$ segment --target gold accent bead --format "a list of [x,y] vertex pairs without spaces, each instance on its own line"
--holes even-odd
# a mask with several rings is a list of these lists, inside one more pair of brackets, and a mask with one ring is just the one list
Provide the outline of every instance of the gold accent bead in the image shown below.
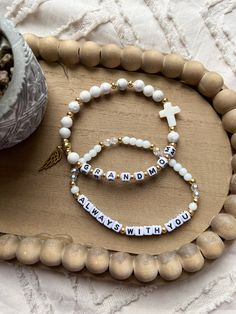
[[81,99],[78,97],[76,97],[75,100],[76,101],[79,103],[81,103]]
[[120,231],[121,234],[125,234],[125,227],[122,227]]
[[116,89],[117,88],[117,84],[113,82],[111,84],[111,88],[114,89]]
[[73,181],[71,181],[70,184],[71,187],[75,185],[75,182]]
[[74,194],[77,198],[78,197],[80,196],[79,192],[78,192]]
[[191,209],[188,210],[190,215],[193,216],[195,212]]
[[68,155],[71,151],[71,148],[66,148],[66,152]]
[[67,139],[63,139],[64,144],[65,143],[68,143],[70,141]]
[[128,82],[128,87],[131,88],[133,87],[133,81],[132,80]]
[[103,142],[99,142],[99,144],[103,149],[105,146]]
[[116,176],[117,179],[120,179],[120,175],[118,173]]
[[103,173],[102,176],[104,179],[106,177],[106,173]]
[[122,143],[122,138],[120,137],[118,137],[118,142],[121,143]]
[[134,175],[132,174],[131,173],[130,179],[133,180],[134,179]]
[[173,127],[171,127],[170,126],[169,131],[174,131],[175,129],[174,125]]
[[176,143],[170,143],[170,146],[176,147]]
[[82,163],[81,162],[77,162],[77,166],[79,169],[82,165]]
[[172,159],[171,158],[171,156],[167,154],[163,156],[168,160]]
[[164,226],[160,227],[162,228],[162,233],[167,233],[166,227]]
[[190,184],[192,184],[196,182],[196,181],[193,177],[190,181]]
[[150,147],[151,150],[153,150],[154,146],[154,144],[151,144]]
[[161,102],[163,104],[166,102],[168,102],[168,98],[163,98]]
[[67,117],[68,116],[72,118],[74,114],[72,112],[68,111],[67,113]]
[[158,165],[156,165],[157,170],[160,170],[162,168]]
[[144,171],[144,176],[147,177],[148,175],[147,171]]
[[93,169],[92,167],[89,172],[92,174],[94,170]]
[[199,199],[196,197],[194,197],[193,200],[195,203],[198,203]]

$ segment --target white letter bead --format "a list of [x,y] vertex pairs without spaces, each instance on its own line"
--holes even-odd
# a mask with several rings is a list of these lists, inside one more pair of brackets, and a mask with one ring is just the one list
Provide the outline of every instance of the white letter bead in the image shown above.
[[78,113],[80,109],[80,105],[77,101],[73,101],[69,103],[68,106],[69,111],[71,111],[73,113]]
[[143,226],[143,235],[152,235],[153,233],[153,226]]
[[145,85],[143,81],[141,80],[136,80],[136,82],[135,80],[133,84],[135,91],[140,92],[142,92],[144,88]]
[[81,173],[88,174],[91,168],[91,165],[87,163],[85,163],[81,166],[80,171]]
[[174,159],[170,159],[169,161],[169,165],[170,167],[174,167],[174,165],[178,162]]
[[80,205],[84,206],[88,200],[86,196],[82,194],[78,197],[78,199],[77,200],[79,204],[82,204]]
[[128,136],[124,136],[122,139],[123,144],[127,144],[126,145],[130,143],[130,138]]
[[90,101],[91,99],[91,94],[87,91],[85,90],[80,92],[80,96],[79,96],[82,102],[86,103]]
[[113,230],[118,233],[121,229],[122,228],[122,224],[121,224],[117,221],[116,220],[113,224],[112,229]]
[[179,163],[176,163],[173,168],[174,168],[174,169],[176,172],[180,172],[179,171],[182,167],[183,166]]
[[114,171],[109,171],[106,173],[106,177],[108,181],[114,181],[116,178],[116,172]]
[[70,129],[66,128],[67,127],[63,127],[59,129],[59,133],[61,137],[61,138],[66,139],[70,137],[71,136],[71,132]]
[[169,131],[167,138],[170,143],[177,143],[179,139],[179,134],[177,132],[173,131],[171,131],[170,133]]
[[159,225],[153,225],[152,228],[153,235],[160,235],[162,232],[162,227]]
[[143,143],[143,148],[148,149],[146,148],[150,148],[151,144],[148,140],[144,140]]
[[159,102],[163,100],[162,99],[164,98],[164,93],[160,90],[155,90],[153,93],[152,97],[155,102]]
[[99,223],[104,224],[105,220],[106,222],[107,217],[104,213],[100,211],[100,212],[97,216],[96,218],[98,222],[101,222]]
[[88,200],[83,206],[84,209],[88,212],[89,212],[96,207]]
[[182,219],[178,216],[173,219],[171,220],[173,221],[176,228],[177,228],[183,224],[183,223]]
[[163,225],[165,226],[165,227],[168,232],[172,232],[176,227],[173,219],[172,219]]
[[71,193],[74,194],[78,193],[79,191],[79,187],[75,185],[74,184],[71,188]]
[[185,222],[191,219],[191,216],[189,212],[188,211],[184,211],[182,212],[178,215],[183,222]]
[[97,153],[101,152],[102,147],[100,146],[102,145],[98,144],[94,146],[94,149]]
[[111,90],[111,86],[112,87],[110,83],[105,82],[103,83],[102,83],[100,87],[102,95],[103,94],[109,94]]
[[160,167],[165,168],[167,166],[168,162],[168,160],[164,157],[160,157],[157,162],[157,163]]
[[188,173],[184,175],[184,180],[186,181],[190,181],[192,179],[192,175],[189,173]]
[[153,176],[157,174],[157,168],[154,166],[147,168],[147,172],[149,176]]
[[196,211],[197,209],[197,204],[195,202],[191,202],[188,207],[190,209]]
[[123,90],[122,91],[127,89],[128,81],[126,79],[122,78],[117,81],[117,85],[119,90]]
[[126,228],[125,232],[127,236],[131,236],[135,235],[134,232],[134,228],[136,227],[132,226],[126,226]]
[[146,85],[143,90],[143,94],[147,97],[151,97],[153,94],[154,90],[153,86],[149,85]]
[[97,86],[92,86],[90,89],[90,93],[93,98],[98,98],[100,96],[101,92],[100,88]]
[[128,172],[124,172],[120,174],[120,177],[123,182],[126,182],[130,181],[131,177],[131,174]]
[[182,168],[179,170],[179,174],[182,176],[185,176],[187,173],[187,169],[186,168]]
[[176,149],[172,146],[166,146],[164,150],[164,154],[170,155],[171,157],[175,157],[174,156],[176,153]]
[[68,154],[67,159],[67,160],[70,164],[74,164],[78,162],[79,160],[79,156],[76,152],[72,152]]
[[135,226],[134,229],[134,234],[137,236],[143,236],[143,227],[139,226]]
[[140,172],[136,172],[135,171],[134,176],[137,181],[141,181],[144,180],[144,172],[142,171],[138,171]]
[[62,127],[70,128],[73,124],[73,122],[72,118],[68,116],[64,116],[61,120],[61,123]]
[[94,206],[89,210],[91,211],[89,211],[92,216],[96,218],[100,213],[101,213],[99,209],[98,209]]
[[94,172],[93,170],[93,175],[96,179],[100,179],[103,173],[103,170],[99,168],[95,168]]
[[113,225],[114,221],[114,220],[109,217],[108,216],[105,220],[104,225],[105,226],[109,229],[111,229]]

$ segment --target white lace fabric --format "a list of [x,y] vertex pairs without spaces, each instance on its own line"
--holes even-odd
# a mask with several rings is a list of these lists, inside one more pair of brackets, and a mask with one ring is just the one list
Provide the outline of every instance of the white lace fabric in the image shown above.
[[[34,33],[40,36],[52,35],[62,39],[79,39],[83,38],[95,41],[102,44],[113,43],[123,46],[130,45],[136,45],[143,49],[158,49],[163,52],[177,52],[190,59],[195,59],[204,63],[208,69],[222,74],[228,87],[235,88],[236,84],[236,1],[230,0],[197,1],[189,0],[161,0],[157,1],[153,0],[94,0],[86,1],[60,0],[17,0],[13,1],[1,0],[0,5],[0,14],[4,15],[13,21],[22,33],[29,32]],[[37,267],[30,267],[9,263],[0,263],[0,313],[7,314],[44,314],[59,313],[73,314],[144,313],[187,313],[191,314],[210,313],[236,313],[236,268],[235,264],[236,252],[236,242],[228,248],[223,256],[186,280],[174,282],[163,285],[152,284],[140,286],[125,284],[113,281],[104,281],[99,278],[89,278],[75,274],[65,272],[61,273]]]

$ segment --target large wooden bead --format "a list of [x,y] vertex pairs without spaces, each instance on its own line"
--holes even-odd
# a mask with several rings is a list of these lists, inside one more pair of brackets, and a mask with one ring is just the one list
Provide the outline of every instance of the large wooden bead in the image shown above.
[[236,149],[236,133],[234,133],[231,137],[231,141],[230,139],[231,143],[231,144],[235,151]]
[[233,171],[236,171],[236,155],[235,153],[232,157],[231,164]]
[[16,251],[19,243],[19,240],[17,236],[9,234],[5,234],[5,235],[0,236],[0,260],[10,260],[14,258],[15,258]]
[[205,96],[210,97],[214,97],[220,90],[223,86],[224,82],[222,76],[215,72],[206,72],[201,79],[199,83],[198,88],[199,92]]
[[121,54],[121,48],[118,46],[114,44],[110,44],[103,46],[101,49],[101,58],[100,63],[104,66],[108,68],[114,68],[120,66]]
[[40,56],[39,55],[39,37],[35,35],[30,33],[27,33],[23,35],[24,38],[27,43],[33,52],[36,57]]
[[47,61],[52,62],[58,61],[59,57],[58,51],[59,41],[59,40],[54,37],[50,37],[43,37],[39,39],[39,53],[42,58]]
[[157,277],[158,271],[158,265],[157,260],[154,256],[147,254],[140,254],[136,256],[134,260],[134,274],[137,279],[142,282],[148,282],[152,281]]
[[80,49],[80,59],[82,64],[92,67],[98,65],[100,61],[100,57],[101,47],[96,43],[91,41],[87,41],[87,42],[82,43]]
[[224,89],[217,93],[213,100],[213,106],[216,111],[221,114],[225,114],[227,112],[235,108],[236,108],[236,92],[230,89]]
[[203,255],[208,259],[215,259],[222,255],[222,254],[224,250],[224,244],[221,238],[215,233],[211,231],[206,231],[199,235],[196,241],[197,246],[199,247]]
[[133,257],[129,254],[125,252],[114,252],[116,253],[112,253],[110,257],[109,267],[109,271],[112,277],[119,280],[124,280],[128,278],[132,275],[133,271]]
[[169,78],[176,78],[180,76],[183,70],[183,67],[185,62],[182,56],[175,54],[169,54],[165,56],[163,62],[163,66],[162,71],[163,75]]
[[193,243],[188,243],[180,248],[178,251],[178,253],[181,259],[181,263],[184,270],[188,272],[195,272],[199,270],[203,267],[204,263],[204,258],[201,253],[198,247]]
[[60,41],[59,44],[58,51],[60,60],[65,64],[71,65],[79,63],[79,59],[80,43],[76,41],[72,40],[63,40],[65,41]]
[[19,244],[16,252],[16,256],[19,262],[20,262],[27,265],[31,265],[36,263],[39,261],[41,246],[42,239],[35,237],[27,237],[23,239],[22,239]]
[[103,248],[95,247],[93,247],[88,250],[88,252],[87,259],[85,265],[86,263],[86,267],[91,273],[98,274],[104,273],[108,268],[109,264],[109,254],[107,250]]
[[230,191],[232,194],[236,194],[236,174],[233,174],[232,179],[231,177],[230,187]]
[[236,216],[236,195],[228,195],[224,203],[224,210],[228,213],[234,216],[235,218]]
[[40,261],[44,264],[48,266],[56,266],[60,265],[63,252],[64,245],[63,242],[58,239],[46,239],[42,244],[42,246],[40,254]]
[[231,133],[235,133],[236,131],[236,109],[232,109],[223,115],[222,119],[222,123],[225,130]]
[[87,249],[85,246],[78,244],[71,243],[71,244],[66,245],[62,257],[62,263],[65,268],[70,271],[79,271],[83,269],[84,268],[87,256]]
[[184,63],[183,70],[181,76],[181,80],[185,83],[189,85],[198,85],[199,82],[203,76],[205,71],[204,67],[202,63],[197,61],[188,61]]
[[147,73],[157,73],[161,71],[163,66],[164,56],[163,54],[156,50],[151,50],[143,52],[142,57],[142,69]]
[[226,240],[232,240],[236,238],[236,220],[232,215],[225,213],[220,213],[212,219],[211,226],[212,230],[216,233],[221,237]]
[[182,267],[179,256],[174,252],[164,252],[166,253],[162,253],[158,256],[159,266],[159,272],[162,278],[166,279],[167,280],[174,280],[178,278],[181,275],[182,271]]
[[134,71],[138,70],[141,66],[142,62],[142,50],[137,47],[133,46],[124,47],[121,53],[121,66],[126,70],[130,71]]

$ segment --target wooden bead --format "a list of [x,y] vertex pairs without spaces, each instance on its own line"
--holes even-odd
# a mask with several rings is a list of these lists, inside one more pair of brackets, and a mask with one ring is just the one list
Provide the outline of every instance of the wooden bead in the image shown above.
[[137,47],[133,46],[124,47],[121,53],[121,65],[125,70],[130,71],[134,71],[138,70],[141,66],[142,62],[142,50]]
[[228,213],[234,216],[235,218],[236,216],[236,195],[228,195],[224,203],[224,210]]
[[235,108],[236,108],[236,92],[230,89],[224,89],[217,93],[213,100],[213,106],[216,111],[221,114],[225,114],[227,112]]
[[181,259],[181,263],[184,270],[188,272],[195,272],[199,270],[203,267],[204,263],[204,258],[201,253],[198,247],[193,243],[188,243],[180,248],[178,251],[178,253]]
[[23,239],[22,239],[17,247],[16,256],[19,262],[20,262],[27,265],[31,265],[36,263],[39,261],[41,246],[42,239],[35,237],[27,237]]
[[230,187],[230,191],[232,194],[236,194],[236,174],[233,174],[232,179],[231,177]]
[[235,153],[232,157],[231,164],[233,171],[236,171],[236,155]]
[[220,213],[212,219],[211,226],[212,230],[216,233],[221,237],[226,240],[232,240],[236,238],[236,219],[231,215],[227,213]]
[[181,79],[185,84],[192,85],[198,85],[205,72],[205,71],[204,67],[202,63],[197,61],[188,61],[184,63],[183,70],[181,75]]
[[81,44],[80,51],[80,59],[82,64],[92,67],[98,65],[100,61],[100,56],[101,48],[97,43],[90,41],[88,41]]
[[60,265],[63,252],[64,245],[63,242],[58,239],[46,239],[42,244],[42,246],[40,254],[40,261],[44,264],[48,266],[56,266]]
[[208,97],[214,97],[220,90],[223,86],[224,82],[222,76],[215,72],[206,72],[201,79],[198,86],[198,89],[201,94]]
[[137,279],[142,282],[148,282],[152,281],[157,277],[158,271],[158,264],[156,259],[154,256],[147,254],[140,254],[136,256],[134,260],[134,274]]
[[0,260],[10,260],[14,258],[15,258],[16,251],[19,243],[19,240],[17,236],[9,234],[5,234],[0,236]]
[[236,133],[234,133],[231,137],[230,142],[231,140],[231,144],[234,150],[236,150]]
[[235,133],[236,131],[236,109],[233,109],[225,113],[222,117],[222,123],[225,130],[231,133]]
[[221,238],[215,233],[211,231],[206,231],[201,234],[198,237],[196,241],[197,246],[199,247],[201,251],[205,258],[210,259],[215,259],[222,255],[222,254],[224,250],[224,244]]
[[79,63],[79,59],[80,43],[76,41],[72,40],[65,40],[59,42],[58,53],[59,55],[59,59],[65,64],[71,65]]
[[159,272],[162,278],[166,279],[167,280],[174,280],[178,278],[181,275],[182,271],[182,267],[179,256],[174,252],[164,252],[166,253],[162,253],[158,256],[159,266]]
[[39,39],[39,53],[42,58],[47,61],[52,62],[58,61],[59,57],[58,51],[59,41],[59,40],[54,37],[50,37],[43,37]]
[[109,265],[109,254],[107,250],[103,248],[95,247],[93,247],[88,250],[88,252],[87,259],[85,264],[87,269],[92,273],[96,274],[100,274],[105,272],[107,269]]
[[163,66],[162,71],[163,75],[169,78],[176,78],[180,76],[183,70],[184,62],[185,62],[182,56],[175,54],[169,54],[165,56],[163,62]]
[[142,66],[141,66],[144,71],[148,73],[157,73],[161,71],[163,66],[164,56],[163,54],[156,50],[151,50],[143,52],[142,57]]
[[110,44],[103,46],[101,49],[101,59],[100,63],[104,66],[108,68],[114,68],[119,66],[120,64],[121,55],[121,51],[120,47],[114,44]]
[[133,271],[133,257],[129,254],[125,252],[114,252],[116,253],[112,253],[110,257],[109,267],[109,271],[112,277],[119,280],[124,280],[128,278],[132,275]]
[[23,35],[24,38],[27,43],[33,52],[36,58],[37,57],[39,56],[39,37],[35,35],[30,33],[27,33]]
[[87,249],[85,246],[78,244],[71,243],[71,244],[66,245],[62,257],[62,263],[65,268],[70,271],[79,271],[83,269],[84,268],[87,256]]

